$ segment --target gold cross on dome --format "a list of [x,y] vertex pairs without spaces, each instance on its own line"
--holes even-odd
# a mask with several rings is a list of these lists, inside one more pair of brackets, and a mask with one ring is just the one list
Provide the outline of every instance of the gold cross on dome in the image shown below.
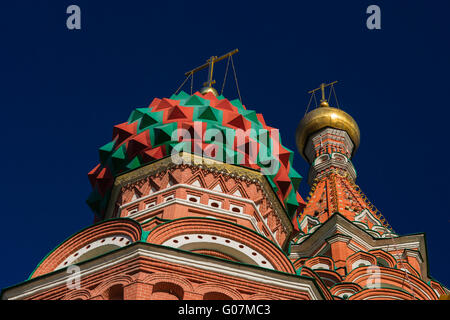
[[236,50],[231,51],[226,54],[221,56],[222,57],[213,56],[208,59],[205,64],[202,65],[192,70],[185,73],[185,77],[193,74],[208,67],[208,79],[203,85],[206,87],[212,87],[212,85],[216,82],[213,78],[213,72],[214,64],[228,57],[229,57],[238,52],[238,49],[234,49]]
[[335,81],[327,84],[323,83],[319,86],[319,87],[312,90],[307,93],[312,94],[314,94],[316,91],[321,90],[322,97],[320,101],[323,102],[327,102],[327,99],[325,97],[325,88],[329,86],[333,86],[334,84],[338,82],[339,81]]

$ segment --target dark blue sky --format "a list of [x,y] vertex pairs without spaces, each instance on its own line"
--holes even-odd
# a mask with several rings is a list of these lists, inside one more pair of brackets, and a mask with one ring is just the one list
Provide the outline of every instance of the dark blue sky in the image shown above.
[[[66,238],[92,222],[93,215],[85,202],[90,190],[87,174],[98,162],[98,148],[111,140],[113,125],[126,121],[133,108],[147,106],[154,97],[169,97],[183,81],[185,72],[202,63],[210,56],[223,54],[235,48],[241,51],[234,57],[242,98],[247,108],[263,113],[268,125],[280,128],[283,144],[295,151],[294,166],[305,178],[299,190],[305,199],[309,188],[306,182],[308,167],[295,148],[295,131],[309,101],[308,91],[323,82],[339,80],[336,90],[341,107],[358,121],[361,132],[361,145],[354,159],[358,175],[357,183],[399,234],[426,232],[430,274],[445,285],[450,286],[448,239],[450,228],[448,155],[450,49],[448,15],[450,4],[445,1],[272,1],[268,2],[230,1],[181,2],[169,1],[30,1],[0,3],[0,100],[2,124],[2,201],[0,289],[25,280],[43,257]],[[66,7],[75,3],[81,7],[81,30],[70,31],[66,27]],[[375,3],[381,7],[381,30],[367,30],[366,25],[366,7]],[[230,99],[238,98],[230,75],[224,95]],[[221,87],[224,66],[218,66],[217,87]],[[197,74],[195,88],[199,89],[206,75]]]

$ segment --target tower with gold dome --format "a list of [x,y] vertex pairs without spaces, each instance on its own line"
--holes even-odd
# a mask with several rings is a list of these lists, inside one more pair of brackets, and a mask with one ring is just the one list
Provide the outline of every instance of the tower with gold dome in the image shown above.
[[434,300],[449,291],[428,275],[427,254],[424,234],[416,234],[401,236],[395,233],[381,213],[368,199],[356,182],[356,171],[351,161],[360,143],[360,133],[358,125],[352,117],[341,109],[330,106],[325,97],[325,89],[329,86],[333,90],[332,84],[324,84],[309,93],[321,90],[322,96],[319,106],[306,114],[300,122],[296,132],[296,141],[299,152],[310,165],[308,179],[311,189],[304,210],[296,216],[294,223],[299,233],[292,242],[290,258],[299,274],[317,274],[335,299],[347,299],[354,300],[365,299]]
[[208,79],[203,88],[190,94],[180,90],[168,98],[154,98],[148,106],[133,110],[127,121],[114,126],[111,140],[99,148],[99,163],[87,174],[93,188],[87,202],[94,213],[94,224],[69,237],[42,259],[25,282],[2,290],[2,299],[29,300],[264,300],[282,299],[305,300],[378,299],[436,299],[448,291],[428,275],[424,234],[398,236],[355,183],[356,172],[351,161],[360,142],[359,128],[351,116],[338,108],[330,107],[324,95],[327,85],[321,85],[322,99],[320,106],[305,115],[295,133],[299,152],[311,166],[308,176],[311,191],[306,203],[297,191],[302,178],[292,167],[293,152],[282,145],[278,130],[269,126],[262,115],[245,107],[239,99],[229,100],[212,88],[214,64],[235,54],[235,50],[219,58],[213,56],[205,64],[186,73],[187,77],[208,67]]

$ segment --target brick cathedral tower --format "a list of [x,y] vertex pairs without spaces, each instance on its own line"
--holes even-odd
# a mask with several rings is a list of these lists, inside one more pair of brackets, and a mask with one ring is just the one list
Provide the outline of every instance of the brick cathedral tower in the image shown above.
[[95,223],[70,237],[52,251],[40,262],[27,281],[3,290],[1,299],[82,299],[103,300],[134,299],[190,299],[197,300],[220,299],[283,299],[306,300],[365,299],[436,299],[447,290],[428,276],[424,234],[404,236],[395,234],[384,219],[355,184],[356,175],[351,159],[359,144],[359,130],[355,121],[342,110],[329,107],[326,101],[305,116],[297,132],[297,143],[301,154],[311,165],[309,180],[312,188],[306,204],[297,191],[302,178],[292,167],[293,152],[283,146],[277,130],[267,125],[262,115],[248,109],[238,99],[230,101],[213,89],[212,75],[214,63],[231,56],[233,52],[220,58],[213,57],[203,66],[193,70],[189,75],[208,66],[209,78],[205,88],[190,95],[182,91],[167,98],[155,98],[148,107],[134,109],[126,122],[114,126],[112,140],[99,149],[100,163],[88,174],[93,190],[88,200],[89,205],[95,213]]
[[408,300],[412,299],[431,300],[447,295],[449,291],[428,275],[427,255],[424,234],[417,234],[402,236],[396,234],[379,211],[368,199],[356,183],[356,171],[351,160],[360,143],[360,133],[358,125],[350,115],[338,108],[331,107],[325,97],[325,88],[329,86],[334,90],[332,82],[309,92],[314,95],[317,90],[322,90],[322,98],[319,106],[305,115],[297,128],[296,139],[299,152],[310,165],[308,181],[311,187],[306,206],[302,213],[296,216],[296,228],[300,231],[292,243],[290,257],[300,274],[311,274],[311,269],[320,277],[334,299],[391,299]]

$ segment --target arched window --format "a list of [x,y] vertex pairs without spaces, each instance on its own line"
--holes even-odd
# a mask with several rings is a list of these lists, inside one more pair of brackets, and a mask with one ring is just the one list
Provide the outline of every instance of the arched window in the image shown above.
[[346,162],[346,158],[342,155],[338,154],[334,153],[336,154],[333,154],[333,159],[338,161],[345,162]]
[[322,155],[315,160],[314,165],[317,165],[329,159],[329,155],[328,154],[324,154]]
[[182,300],[184,295],[184,293],[183,289],[179,286],[173,283],[167,282],[159,282],[153,286],[152,294],[151,299],[154,300]]
[[118,284],[113,286],[108,289],[108,300],[124,300],[124,294],[123,285]]
[[389,268],[390,266],[388,262],[384,259],[380,258],[377,258],[377,265],[383,267]]
[[205,294],[204,293],[203,300],[233,300],[232,298],[227,295],[223,293],[217,292],[209,292]]

